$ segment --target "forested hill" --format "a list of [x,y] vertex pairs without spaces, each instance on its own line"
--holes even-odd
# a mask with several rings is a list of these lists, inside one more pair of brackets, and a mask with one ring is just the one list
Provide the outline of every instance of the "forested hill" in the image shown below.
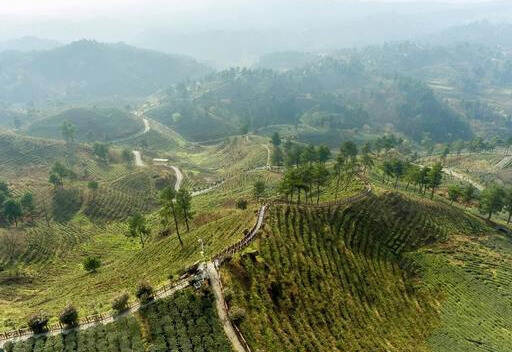
[[[182,84],[169,89],[162,105],[149,113],[155,118],[186,135],[187,124],[194,123],[195,127],[204,122],[213,125],[215,121],[232,127],[221,129],[226,134],[237,129],[257,130],[272,125],[290,125],[298,127],[299,139],[310,142],[330,136],[337,140],[344,131],[378,133],[391,130],[402,133],[412,139],[419,141],[426,135],[437,141],[471,137],[472,132],[468,124],[454,111],[435,95],[429,87],[421,82],[393,75],[385,75],[368,69],[358,60],[350,60],[327,57],[302,67],[282,72],[264,69],[233,69],[210,75],[202,81],[186,86]],[[208,136],[201,136],[196,139],[207,139]]]
[[140,49],[123,44],[106,44],[93,41],[83,40],[50,50],[27,52],[0,52],[0,101],[8,103],[24,103],[36,101],[59,99],[81,99],[116,96],[133,97],[149,95],[159,89],[188,78],[197,77],[207,73],[209,69],[188,57],[171,55]]

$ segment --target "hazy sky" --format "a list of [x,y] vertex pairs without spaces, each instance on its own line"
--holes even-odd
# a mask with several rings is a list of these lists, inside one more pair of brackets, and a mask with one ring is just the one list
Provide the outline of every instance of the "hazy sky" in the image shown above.
[[[86,16],[94,16],[100,14],[111,14],[116,11],[135,13],[135,10],[141,10],[145,13],[153,11],[157,11],[162,8],[169,9],[171,6],[175,12],[190,12],[207,10],[213,7],[223,7],[237,5],[238,7],[242,4],[247,3],[261,3],[261,0],[177,0],[17,0],[15,1],[2,1],[0,4],[0,14],[7,15],[14,15],[26,17],[58,17],[72,14],[77,17]],[[438,0],[428,2],[451,3],[470,3],[490,1],[493,0]],[[370,0],[366,2],[390,3],[395,2],[427,2],[424,0]],[[341,0],[311,0],[311,2],[323,2],[327,4],[335,2],[349,2]],[[279,2],[279,0],[274,0],[271,2]]]
[[[110,42],[122,41],[142,47],[203,57],[224,55],[228,56],[246,51],[248,56],[271,50],[288,49],[314,49],[344,45],[359,45],[368,43],[407,39],[412,36],[438,31],[448,27],[486,19],[498,21],[509,21],[512,16],[512,0],[470,0],[375,0],[367,1],[347,0],[12,0],[0,0],[0,41],[27,36],[34,36],[68,42],[84,38]],[[225,53],[212,53],[223,49]]]

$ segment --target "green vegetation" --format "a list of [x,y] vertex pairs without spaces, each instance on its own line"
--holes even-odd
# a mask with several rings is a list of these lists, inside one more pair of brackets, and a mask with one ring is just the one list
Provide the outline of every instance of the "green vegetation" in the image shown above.
[[[242,127],[250,131],[265,131],[268,127],[271,135],[275,132],[274,126],[280,126],[281,134],[296,137],[302,142],[318,144],[323,142],[333,147],[341,138],[354,138],[354,132],[380,134],[384,133],[382,126],[388,123],[394,126],[395,130],[418,142],[426,135],[436,141],[471,138],[473,134],[469,124],[453,109],[436,96],[430,87],[418,80],[402,77],[391,78],[381,71],[365,67],[363,60],[327,57],[300,68],[279,73],[263,69],[232,69],[207,76],[199,84],[177,85],[168,90],[162,104],[148,112],[151,117],[172,128],[187,138],[194,140],[208,140],[238,134]],[[292,132],[286,132],[285,126],[289,126]],[[341,97],[351,95],[350,101]]]
[[130,218],[128,222],[129,230],[126,234],[129,237],[134,237],[138,239],[143,249],[146,242],[149,238],[151,231],[147,225],[147,220],[142,214],[136,214]]
[[98,258],[94,257],[88,257],[84,260],[83,265],[84,270],[90,273],[95,273],[100,266],[101,266],[101,262]]
[[[481,285],[488,286],[484,291],[495,285],[490,279],[492,262],[499,262],[500,274],[506,281],[511,269],[499,257],[509,258],[511,248],[506,239],[495,234],[480,238],[479,234],[492,231],[480,222],[456,209],[433,202],[389,193],[373,196],[356,204],[341,208],[309,210],[304,208],[276,207],[268,217],[266,234],[240,256],[233,257],[224,270],[225,284],[230,294],[229,310],[247,312],[238,324],[251,347],[263,351],[315,350],[320,351],[394,350],[399,351],[476,351],[484,344],[498,350],[504,350],[502,329],[510,324],[510,316],[497,313],[496,307],[486,312],[493,302],[476,302]],[[486,331],[477,333],[476,343],[470,342],[479,323],[469,329],[469,321],[479,320]],[[465,260],[490,262],[481,267],[475,262],[461,280],[459,273],[465,270]],[[491,295],[500,300],[499,307],[506,310],[508,300]],[[462,251],[456,250],[457,243],[464,244]],[[506,291],[507,283],[501,290]]]
[[134,116],[127,112],[117,109],[95,108],[97,109],[79,108],[74,108],[63,112],[55,116],[49,117],[32,123],[28,128],[27,133],[34,136],[57,139],[64,138],[69,144],[75,140],[91,142],[96,141],[107,141],[132,135],[145,129],[142,121],[136,120]]
[[49,319],[48,318],[44,313],[39,313],[31,316],[28,321],[28,326],[30,329],[34,334],[38,334],[46,332],[48,329],[47,327]]
[[[388,209],[406,209],[405,200],[390,196],[368,200],[347,209],[310,211],[284,207],[275,208],[269,218],[269,234],[239,258],[235,257],[227,266],[227,285],[233,294],[230,307],[242,307],[247,313],[240,327],[252,347],[264,351],[289,351],[298,349],[306,351],[407,350],[413,343],[416,351],[427,350],[421,343],[436,323],[435,307],[427,299],[426,293],[418,289],[406,277],[413,274],[402,269],[392,253],[399,252],[422,241],[422,236],[407,229],[408,224],[389,219],[389,223],[400,227],[403,231],[393,228],[387,229],[381,222],[388,216]],[[410,210],[404,220],[415,221],[424,209],[415,209],[412,202]],[[406,332],[400,331],[406,321],[411,321]],[[368,209],[375,209],[373,218],[367,217]],[[430,233],[431,241],[443,233]]]
[[[199,211],[190,224],[190,232],[182,237],[183,247],[175,236],[165,237],[158,236],[161,229],[157,217],[150,217],[151,236],[142,249],[138,239],[130,242],[125,235],[128,231],[127,224],[114,222],[103,228],[85,220],[81,223],[78,219],[62,224],[52,224],[48,229],[44,224],[12,235],[0,230],[0,265],[6,269],[0,273],[0,280],[10,285],[0,285],[0,295],[4,298],[0,303],[0,332],[25,325],[27,317],[36,310],[45,310],[53,320],[68,303],[72,303],[83,317],[99,312],[110,312],[112,301],[123,291],[133,292],[138,281],[143,278],[156,288],[167,282],[169,274],[177,274],[202,259],[199,238],[204,241],[205,258],[210,258],[241,239],[244,230],[250,227],[255,217],[252,207],[245,210],[235,209],[233,200],[233,208],[219,208],[215,211]],[[97,257],[103,264],[92,276],[83,270],[83,261],[88,257]]]
[[[230,321],[239,328],[253,351],[269,352],[352,351],[506,351],[510,345],[512,254],[509,224],[512,217],[510,110],[508,95],[510,53],[467,46],[458,49],[400,44],[291,57],[289,52],[276,56],[276,68],[289,65],[286,70],[236,68],[177,83],[177,78],[194,77],[207,70],[188,59],[135,50],[124,45],[106,45],[84,41],[43,53],[11,54],[22,61],[10,65],[29,70],[21,58],[42,62],[37,81],[26,83],[22,74],[17,84],[0,87],[0,98],[9,91],[16,97],[22,87],[40,86],[28,107],[3,105],[21,113],[0,115],[0,124],[17,130],[0,134],[0,211],[0,332],[27,327],[37,334],[56,324],[73,328],[86,317],[115,313],[114,322],[56,336],[37,337],[5,347],[6,351],[168,351],[183,352],[232,351],[217,317],[207,282],[195,275],[188,282],[197,289],[182,289],[172,297],[159,299],[162,285],[174,284],[221,253],[230,253],[221,270]],[[242,252],[231,252],[250,232],[262,204],[268,205],[264,227]],[[57,62],[72,62],[71,48],[91,55],[79,65],[85,72],[74,72],[75,66],[45,71]],[[152,64],[150,73],[129,60],[142,57]],[[145,102],[124,100],[161,89]],[[146,79],[161,67],[169,69],[157,79]],[[105,102],[85,103],[103,91]],[[39,99],[50,88],[53,97],[43,104]],[[89,62],[95,56],[101,78]],[[130,68],[130,77],[115,80]],[[112,102],[112,95],[119,95],[123,101]],[[78,96],[75,107],[66,103]],[[81,83],[70,88],[69,81]]]
[[49,50],[22,52],[8,52],[0,54],[0,61],[6,73],[1,78],[0,100],[12,103],[37,102],[87,101],[118,97],[126,99],[144,97],[181,80],[197,77],[208,72],[208,68],[187,57],[175,55],[171,55],[135,48],[122,43],[108,44],[87,40],[81,40]]
[[64,308],[64,310],[60,313],[59,318],[59,322],[63,325],[68,328],[71,328],[77,325],[78,321],[78,313],[76,309],[76,308],[71,305],[69,305]]
[[166,234],[170,234],[170,229],[171,223],[174,223],[176,234],[181,245],[183,246],[183,242],[179,230],[178,213],[180,208],[178,202],[176,202],[176,196],[177,192],[173,186],[168,186],[160,192],[160,200],[161,208],[159,212],[162,224],[166,232]]
[[125,317],[105,325],[100,325],[84,330],[70,332],[64,335],[46,337],[32,338],[27,341],[5,346],[5,352],[30,351],[102,351],[106,352],[127,351],[141,352],[148,351],[217,352],[231,352],[231,347],[223,332],[214,307],[212,295],[207,288],[196,292],[186,290],[178,292],[174,296],[157,301],[143,308],[134,316]]
[[146,282],[140,282],[137,287],[135,295],[141,304],[146,304],[154,300],[154,290],[152,286],[148,283]]
[[125,312],[128,308],[129,297],[128,293],[123,293],[114,299],[112,303],[112,309],[118,314]]

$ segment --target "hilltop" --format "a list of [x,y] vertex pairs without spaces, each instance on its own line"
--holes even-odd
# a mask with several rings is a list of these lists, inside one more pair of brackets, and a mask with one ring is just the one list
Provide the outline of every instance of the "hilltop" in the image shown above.
[[[497,234],[477,219],[444,205],[395,193],[386,192],[351,205],[332,208],[308,209],[284,206],[271,209],[264,235],[245,252],[232,258],[223,271],[226,289],[230,298],[230,310],[245,312],[238,325],[253,349],[261,351],[420,351],[479,351],[483,348],[504,352],[512,340],[502,333],[511,323],[510,314],[500,313],[510,311],[509,280],[512,248],[506,236]],[[478,299],[482,293],[490,300]]]
[[60,114],[39,120],[29,125],[26,132],[30,135],[41,137],[57,139],[63,139],[61,131],[61,127],[64,122],[68,122],[73,124],[75,128],[76,139],[79,141],[108,141],[125,137],[132,135],[145,129],[142,121],[130,113],[119,109],[111,108],[97,108],[93,109],[87,108],[73,108],[64,111]]
[[86,40],[82,40],[49,50],[25,52],[0,52],[0,63],[3,73],[0,79],[0,100],[9,103],[21,103],[63,100],[67,101],[93,99],[121,96],[125,98],[132,97],[143,97],[176,82],[193,77],[198,77],[208,72],[208,68],[187,57],[140,49],[121,43],[109,44]]

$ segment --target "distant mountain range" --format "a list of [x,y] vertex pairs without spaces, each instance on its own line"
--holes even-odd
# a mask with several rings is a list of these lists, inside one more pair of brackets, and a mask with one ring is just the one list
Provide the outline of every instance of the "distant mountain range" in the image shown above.
[[53,49],[63,44],[54,40],[46,39],[30,36],[23,37],[14,39],[0,42],[0,52],[5,51],[20,51],[24,52],[33,51]]
[[511,48],[512,46],[512,23],[494,23],[487,21],[479,21],[464,25],[451,27],[438,33],[436,33],[422,38],[419,40],[439,45],[447,45],[455,43],[466,42],[474,44],[480,44],[488,46],[501,46]]
[[200,76],[209,72],[209,68],[188,57],[161,53],[154,51],[139,49],[122,43],[108,44],[85,40],[81,40],[70,44],[47,50],[25,52],[21,51],[5,51],[0,53],[0,102],[9,103],[24,103],[59,100],[66,101],[113,97],[121,96],[126,98],[144,96],[183,80]]

